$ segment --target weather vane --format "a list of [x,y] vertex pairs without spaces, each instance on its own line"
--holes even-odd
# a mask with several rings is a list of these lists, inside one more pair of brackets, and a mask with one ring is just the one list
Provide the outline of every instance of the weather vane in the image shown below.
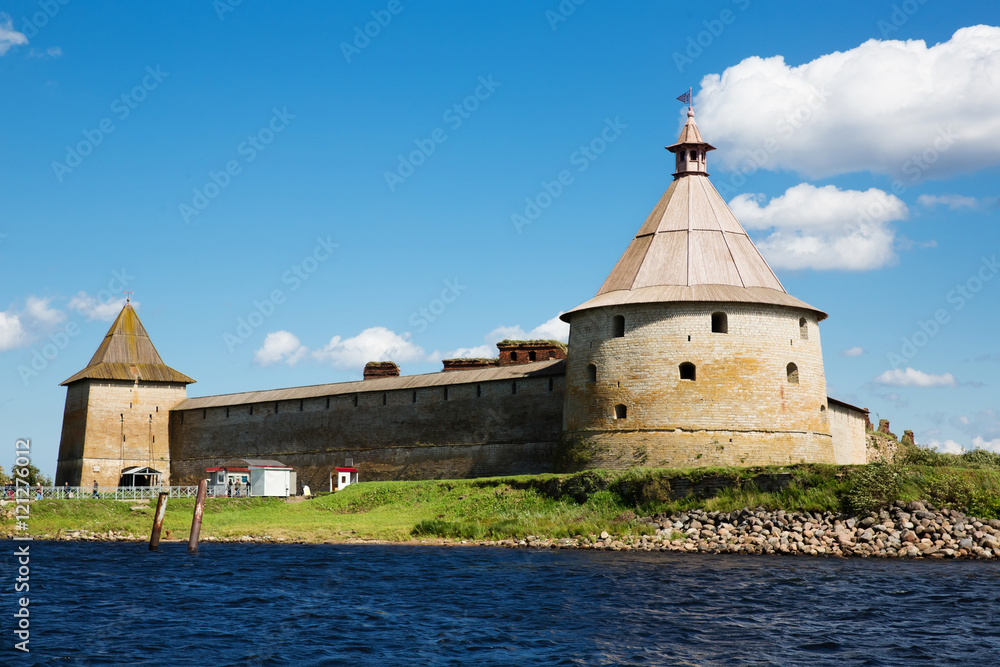
[[676,99],[689,106],[689,109],[693,108],[691,102],[692,98],[692,90],[690,86],[688,91],[680,96],[679,95]]
[[130,295],[134,293],[135,292],[130,290],[128,291],[124,291],[123,289],[123,294],[127,295],[126,296],[126,303],[129,304],[130,302]]

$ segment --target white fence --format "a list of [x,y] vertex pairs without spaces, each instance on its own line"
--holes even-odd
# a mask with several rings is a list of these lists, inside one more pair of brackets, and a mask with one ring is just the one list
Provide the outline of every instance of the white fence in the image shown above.
[[135,500],[142,499],[157,499],[159,492],[168,493],[170,498],[194,498],[197,494],[197,486],[129,487],[99,487],[95,490],[94,486],[58,486],[28,487],[11,485],[3,491],[3,499],[8,500],[14,499],[15,495],[25,498],[25,489],[29,498],[37,499],[40,493],[41,499],[61,499],[70,500],[93,499]]

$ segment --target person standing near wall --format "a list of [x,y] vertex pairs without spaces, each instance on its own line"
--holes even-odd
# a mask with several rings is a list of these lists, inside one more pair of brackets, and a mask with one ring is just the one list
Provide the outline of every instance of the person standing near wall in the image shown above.
[[95,479],[93,483],[93,491],[92,495],[94,499],[98,499],[99,495],[99,486],[97,480]]

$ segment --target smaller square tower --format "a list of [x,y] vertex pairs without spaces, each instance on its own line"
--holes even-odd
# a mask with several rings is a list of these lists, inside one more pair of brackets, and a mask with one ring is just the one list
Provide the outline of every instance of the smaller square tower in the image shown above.
[[56,477],[56,485],[89,486],[95,480],[102,486],[118,486],[123,482],[122,475],[125,470],[148,468],[147,474],[132,479],[152,483],[156,481],[154,473],[159,473],[158,482],[169,484],[169,411],[186,397],[186,386],[195,380],[167,366],[157,352],[131,304],[127,301],[87,367],[62,383],[67,390]]

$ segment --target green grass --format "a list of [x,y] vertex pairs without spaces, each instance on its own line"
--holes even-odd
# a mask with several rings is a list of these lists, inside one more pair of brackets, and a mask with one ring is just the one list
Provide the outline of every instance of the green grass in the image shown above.
[[[765,468],[635,469],[622,472],[595,470],[572,474],[438,481],[367,482],[351,486],[343,491],[289,504],[280,499],[208,499],[203,522],[202,537],[238,538],[244,535],[307,542],[342,541],[354,538],[399,541],[435,537],[473,540],[515,538],[537,535],[555,538],[606,532],[640,534],[652,531],[636,518],[658,513],[667,514],[698,508],[728,512],[746,507],[793,511],[843,511],[849,499],[929,500],[938,506],[962,509],[986,518],[1000,517],[1000,469],[993,467],[955,467],[935,464],[891,466],[882,470],[892,473],[894,482],[884,499],[885,488],[876,484],[880,468],[873,466],[803,465]],[[128,532],[140,537],[149,536],[154,504],[136,511],[121,501],[80,499],[71,501],[47,500],[31,503],[28,523],[31,535],[54,537],[59,531]],[[194,505],[193,499],[170,499],[164,525],[164,539],[187,539]],[[685,495],[679,489],[722,479],[726,488]],[[0,519],[0,536],[15,534],[10,504]],[[790,480],[783,488],[767,484],[771,478]]]

